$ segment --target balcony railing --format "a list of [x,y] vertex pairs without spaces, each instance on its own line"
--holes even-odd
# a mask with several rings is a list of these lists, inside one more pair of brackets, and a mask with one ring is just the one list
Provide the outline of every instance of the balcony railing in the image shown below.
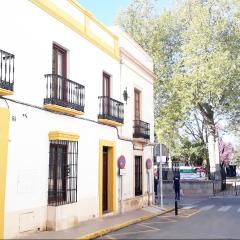
[[0,88],[3,89],[10,91],[13,91],[14,83],[14,61],[15,57],[14,55],[9,53],[2,50],[0,50]]
[[46,90],[46,97],[44,100],[44,105],[49,105],[47,104],[56,105],[66,108],[69,108],[77,111],[84,112],[85,98],[85,87],[64,77],[54,74],[46,74],[45,77],[47,81]]
[[134,124],[133,128],[134,128],[133,138],[137,138],[150,139],[150,124],[146,122],[139,120],[134,120]]
[[120,102],[109,97],[104,96],[100,96],[99,99],[99,112],[98,119],[104,119],[116,122],[122,124],[124,123],[124,107],[123,103]]

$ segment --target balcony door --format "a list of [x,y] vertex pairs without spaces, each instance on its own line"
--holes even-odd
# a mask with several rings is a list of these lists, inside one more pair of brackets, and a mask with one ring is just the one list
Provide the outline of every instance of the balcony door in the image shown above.
[[135,119],[133,120],[140,120],[140,106],[141,108],[140,103],[140,91],[136,89],[134,89],[134,104],[135,102],[134,107],[134,115]]
[[53,96],[58,99],[63,100],[67,100],[66,78],[67,76],[67,51],[64,49],[55,44],[53,44],[53,51],[52,66],[53,80],[54,78],[53,85],[54,85],[53,88],[54,93]]
[[110,75],[109,75],[104,72],[103,75],[103,108],[104,114],[109,115],[111,115],[110,96],[111,98],[111,90],[110,79],[111,81]]

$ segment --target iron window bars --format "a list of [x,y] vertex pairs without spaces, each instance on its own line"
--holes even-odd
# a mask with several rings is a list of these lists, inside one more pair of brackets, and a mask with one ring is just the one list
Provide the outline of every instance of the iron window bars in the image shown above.
[[14,62],[15,56],[12,54],[2,50],[0,50],[0,88],[7,89],[5,90],[13,91],[14,81]]
[[99,113],[98,118],[101,119],[106,119],[121,123],[124,123],[124,107],[123,103],[120,102],[107,96],[100,96],[99,98],[98,96],[99,102]]
[[47,104],[52,104],[64,107],[73,109],[79,111],[84,112],[85,98],[85,87],[81,85],[62,76],[60,76],[56,74],[46,74],[45,77],[47,81],[46,88],[46,97],[44,100],[44,105]]
[[49,164],[48,192],[48,205],[53,206],[57,206],[77,202],[77,179],[78,147],[78,142],[54,140],[55,141],[50,141]]
[[134,128],[133,138],[139,138],[150,139],[150,124],[146,122],[139,120],[134,120],[134,124],[133,128]]

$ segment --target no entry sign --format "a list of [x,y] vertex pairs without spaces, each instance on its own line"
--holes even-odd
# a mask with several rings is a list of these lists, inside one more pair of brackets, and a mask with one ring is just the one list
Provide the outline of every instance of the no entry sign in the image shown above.
[[152,165],[152,163],[151,159],[147,159],[146,162],[146,167],[148,170],[151,169]]
[[118,165],[119,169],[124,169],[126,164],[126,161],[124,156],[122,154],[118,159]]

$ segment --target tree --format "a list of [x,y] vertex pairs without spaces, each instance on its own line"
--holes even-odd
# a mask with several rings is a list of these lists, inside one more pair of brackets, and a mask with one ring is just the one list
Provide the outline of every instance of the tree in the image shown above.
[[159,140],[175,153],[180,151],[181,142],[179,131],[189,119],[193,111],[199,111],[206,124],[208,131],[209,149],[209,158],[211,163],[218,162],[218,135],[216,129],[219,120],[230,118],[233,113],[239,108],[240,104],[239,91],[240,93],[240,57],[239,36],[240,22],[237,14],[239,11],[240,5],[233,0],[186,0],[178,1],[178,4],[169,11],[165,11],[161,14],[157,14],[153,11],[157,8],[157,1],[134,0],[127,9],[123,10],[120,14],[117,22],[153,57],[155,66],[154,67],[156,78],[154,85],[155,95],[155,114],[157,133]]
[[220,142],[219,153],[220,151],[220,159],[221,163],[222,163],[226,166],[228,166],[231,162],[233,160],[234,154],[234,150],[233,145],[229,142],[224,142],[222,139]]

